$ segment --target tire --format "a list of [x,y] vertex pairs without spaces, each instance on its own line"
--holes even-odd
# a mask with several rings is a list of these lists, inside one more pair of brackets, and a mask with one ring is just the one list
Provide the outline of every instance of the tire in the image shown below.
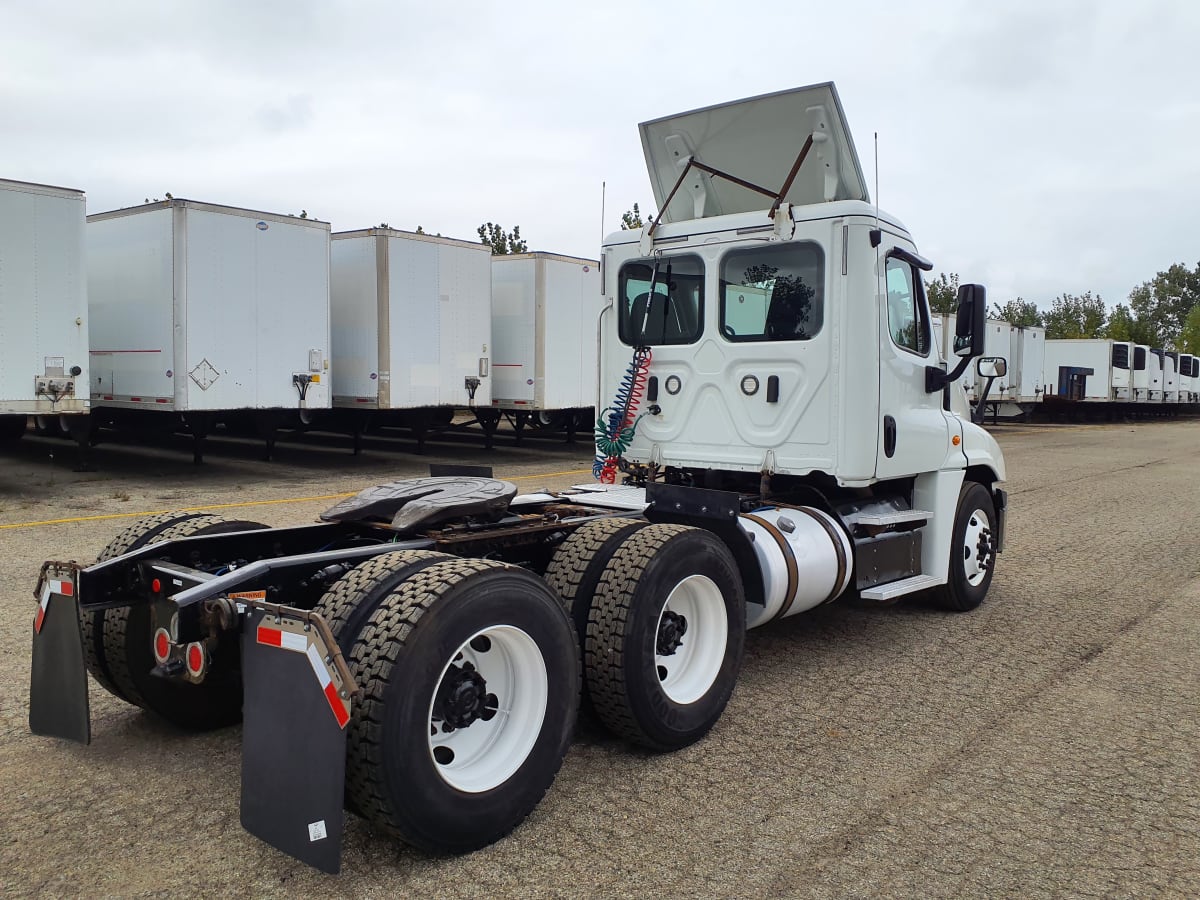
[[357,565],[334,583],[319,600],[313,611],[321,614],[330,627],[342,653],[348,660],[354,643],[377,607],[396,587],[411,576],[433,564],[456,558],[444,553],[419,550],[400,550],[382,554]]
[[742,659],[745,636],[745,599],[740,574],[731,552],[718,537],[700,528],[659,524],[647,526],[617,548],[601,578],[589,616],[585,656],[585,681],[596,715],[614,733],[634,743],[658,751],[676,750],[697,741],[715,725],[731,696]]
[[9,442],[18,440],[24,436],[27,428],[27,415],[2,415],[0,419],[0,442]]
[[574,623],[581,647],[585,646],[589,611],[601,577],[612,554],[628,537],[648,524],[645,520],[614,517],[590,522],[580,527],[557,547],[545,574],[545,580],[560,596],[569,615]]
[[[106,610],[103,617],[103,660],[110,680],[124,699],[183,729],[201,732],[240,722],[242,706],[242,691],[238,636],[234,634],[225,635],[215,649],[204,681],[198,684],[161,678],[151,674],[155,664],[152,647],[153,620],[149,604],[138,604],[133,606]],[[124,552],[155,542],[209,534],[229,533],[267,527],[259,523],[239,520],[231,521],[218,516],[183,514],[165,527],[138,541]]]
[[[488,845],[511,831],[531,812],[551,785],[569,746],[579,699],[579,653],[571,624],[555,595],[536,574],[494,561],[457,559],[433,565],[412,576],[381,602],[352,648],[350,666],[360,690],[348,728],[347,782],[353,805],[378,827],[425,852],[467,852]],[[446,706],[443,697],[457,682],[459,710]],[[507,713],[487,715],[498,703]],[[471,686],[474,675],[484,684]]]
[[[353,645],[376,609],[402,582],[423,569],[440,562],[455,559],[450,554],[419,550],[400,550],[379,555],[359,564],[336,581],[325,593],[314,608],[327,622],[345,659],[349,662]],[[358,815],[362,813],[347,788],[345,799],[346,808]]]
[[[135,550],[154,542],[162,532],[187,520],[199,517],[202,513],[180,512],[171,512],[138,519],[123,530],[104,547],[96,561],[101,562]],[[132,703],[111,677],[104,649],[104,631],[105,615],[104,611],[79,610],[86,668],[96,681],[106,690],[121,699]]]
[[949,559],[948,583],[931,591],[931,598],[935,606],[949,611],[968,611],[977,608],[986,596],[993,576],[996,553],[993,542],[996,517],[992,495],[983,485],[969,481],[962,486],[956,512]]

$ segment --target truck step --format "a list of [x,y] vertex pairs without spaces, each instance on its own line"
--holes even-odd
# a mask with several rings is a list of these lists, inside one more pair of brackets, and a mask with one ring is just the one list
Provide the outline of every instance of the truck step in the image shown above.
[[923,574],[861,590],[861,598],[880,601],[890,601],[909,594],[939,585],[941,582],[936,577]]
[[887,526],[918,521],[924,521],[932,518],[933,512],[921,510],[897,510],[890,512],[858,516],[854,520],[854,525],[875,526]]

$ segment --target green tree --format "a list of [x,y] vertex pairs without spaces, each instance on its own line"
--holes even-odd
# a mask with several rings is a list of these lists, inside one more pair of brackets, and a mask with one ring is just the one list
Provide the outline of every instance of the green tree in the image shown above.
[[1093,338],[1102,336],[1107,316],[1107,309],[1101,297],[1088,291],[1080,295],[1063,294],[1054,300],[1050,310],[1042,315],[1048,339],[1062,339]]
[[953,314],[957,308],[957,298],[959,286],[959,277],[957,273],[941,273],[932,281],[926,282],[926,291],[931,311],[935,314]]
[[479,226],[477,232],[483,244],[490,246],[493,255],[504,255],[524,253],[528,250],[527,242],[521,238],[519,226],[514,226],[511,232],[506,232],[501,225],[488,222]]
[[1004,304],[994,303],[990,314],[992,318],[996,318],[1013,325],[1026,327],[1043,325],[1043,315],[1034,302],[1018,298],[1008,301]]
[[1180,337],[1177,343],[1177,347],[1180,351],[1194,355],[1200,356],[1200,303],[1192,308],[1184,322]]
[[1153,325],[1132,311],[1130,307],[1124,304],[1118,304],[1114,309],[1104,330],[1104,336],[1110,339],[1120,341],[1131,341],[1136,343],[1157,346],[1158,338]]
[[621,226],[622,230],[635,230],[640,229],[649,221],[653,220],[653,213],[648,214],[645,221],[640,212],[639,205],[634,203],[631,210],[624,212],[621,217]]
[[1133,290],[1129,295],[1130,306],[1136,319],[1144,321],[1154,333],[1154,339],[1145,342],[1162,348],[1176,343],[1190,313],[1200,301],[1200,263],[1193,270],[1181,263],[1176,263]]

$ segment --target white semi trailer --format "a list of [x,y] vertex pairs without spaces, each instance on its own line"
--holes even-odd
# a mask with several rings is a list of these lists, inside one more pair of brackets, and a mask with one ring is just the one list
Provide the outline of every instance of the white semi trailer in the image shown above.
[[20,438],[25,432],[28,416],[36,416],[86,440],[85,416],[90,407],[88,388],[88,318],[84,256],[85,197],[83,191],[0,179],[0,440]]
[[1105,339],[1052,339],[1045,342],[1044,370],[1042,378],[1047,396],[1062,400],[1107,403],[1125,399],[1129,394],[1133,380],[1133,344]]
[[364,430],[374,424],[391,422],[411,428],[422,451],[429,428],[450,423],[457,407],[490,406],[492,391],[491,251],[480,243],[381,228],[335,233],[332,240],[333,417],[349,426],[358,442]]
[[308,423],[314,413],[329,408],[329,224],[317,220],[177,199],[88,216],[88,277],[94,417],[123,426],[182,424],[193,435],[195,460],[200,462],[202,442],[217,422],[251,425],[267,439],[269,454],[278,425]]
[[525,424],[556,427],[567,431],[570,438],[579,427],[592,431],[597,391],[596,321],[603,303],[598,261],[541,252],[494,257],[492,261],[492,322],[494,357],[492,407],[511,416],[518,436]]
[[836,92],[825,83],[644,123],[641,136],[662,218],[640,231],[612,234],[603,245],[605,306],[599,317],[601,392],[609,404],[599,438],[599,486],[519,497],[510,483],[480,476],[418,479],[373,487],[325,512],[320,524],[276,529],[194,513],[158,516],[133,524],[111,542],[96,565],[46,562],[38,582],[30,705],[32,731],[88,741],[87,672],[116,695],[180,725],[201,729],[243,718],[242,823],[254,834],[324,871],[338,870],[344,803],[392,835],[433,852],[465,852],[495,841],[520,823],[549,788],[571,741],[581,691],[600,722],[629,742],[661,752],[701,740],[722,714],[742,666],[745,631],[850,594],[885,603],[919,593],[946,610],[970,610],[984,601],[1006,522],[1005,465],[996,441],[968,420],[955,379],[983,349],[985,297],[977,284],[961,288],[951,373],[935,347],[920,274],[930,268],[900,221],[872,206]]

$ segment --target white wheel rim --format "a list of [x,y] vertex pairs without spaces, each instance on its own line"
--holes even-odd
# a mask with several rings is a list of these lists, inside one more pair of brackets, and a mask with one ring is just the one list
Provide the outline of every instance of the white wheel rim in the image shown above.
[[[512,776],[526,760],[540,734],[548,703],[548,674],[543,656],[537,644],[524,630],[511,626],[503,625],[482,629],[462,644],[443,668],[430,700],[428,746],[435,770],[452,787],[468,793],[479,793],[499,786]],[[486,693],[496,697],[495,713],[490,719],[476,718],[465,726],[446,731],[446,722],[436,708],[439,691],[449,675],[452,680],[460,680],[466,662],[486,681]]]
[[[705,575],[691,575],[680,582],[670,593],[660,614],[656,631],[655,663],[661,687],[669,699],[678,704],[689,704],[701,698],[715,682],[723,665],[728,639],[728,621],[724,599],[720,588]],[[661,654],[659,642],[668,613],[683,617],[686,626],[673,653]]]
[[990,550],[980,560],[979,545],[985,531],[991,532],[990,519],[982,509],[975,509],[968,518],[962,550],[964,573],[967,582],[972,586],[978,586],[985,579],[992,554]]

